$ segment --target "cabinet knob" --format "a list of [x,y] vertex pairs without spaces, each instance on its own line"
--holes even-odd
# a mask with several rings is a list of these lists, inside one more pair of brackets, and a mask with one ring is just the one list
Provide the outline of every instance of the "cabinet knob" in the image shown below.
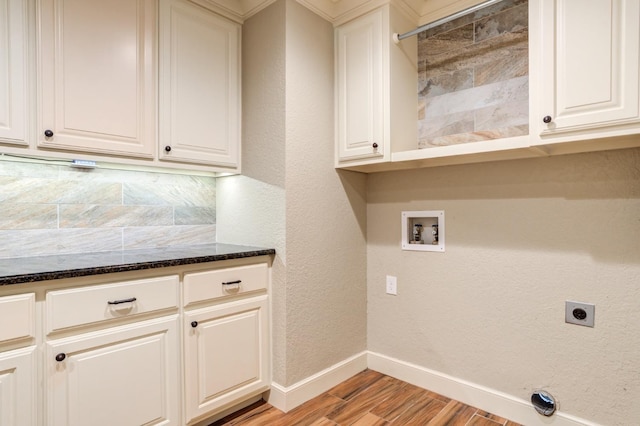
[[44,131],[45,138],[46,137],[52,137],[54,134],[52,130],[51,130],[48,129]]
[[195,328],[198,326],[198,322],[196,321],[192,321],[191,324],[192,327]]
[[55,360],[58,362],[61,362],[65,360],[66,358],[66,354],[64,353],[60,353],[55,356]]
[[170,152],[172,148],[170,148],[172,147],[168,145],[167,146],[166,145],[164,149],[166,152]]
[[547,115],[543,118],[543,122],[548,124],[549,123],[552,121],[552,117]]
[[373,148],[376,149],[378,148],[378,144],[374,142],[372,145]]

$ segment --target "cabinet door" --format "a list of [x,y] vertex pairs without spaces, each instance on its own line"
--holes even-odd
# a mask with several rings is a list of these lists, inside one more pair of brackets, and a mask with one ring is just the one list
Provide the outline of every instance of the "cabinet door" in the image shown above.
[[219,16],[204,8],[183,0],[167,0],[161,2],[160,19],[160,58],[161,62],[160,77],[160,122],[159,127],[160,159],[170,161],[215,165],[233,169],[238,166],[240,137],[240,26]]
[[[39,79],[41,83],[39,132],[38,143],[40,147],[97,153],[152,158],[155,147],[156,81],[155,74],[156,42],[156,8],[154,0],[41,0],[40,5]],[[45,130],[51,131],[54,135],[46,137]]]
[[0,142],[21,145],[26,145],[28,108],[29,95],[27,89],[27,84],[29,76],[28,59],[29,54],[28,21],[28,2],[21,0],[0,0]]
[[46,425],[85,426],[100,426],[179,425],[179,400],[180,402],[178,319],[176,315],[101,331],[47,342],[45,351],[46,361],[46,378],[48,382]]
[[29,341],[33,341],[36,336],[36,316],[35,293],[25,293],[16,295],[0,297],[0,324],[3,324],[0,328],[0,344],[16,343],[20,344]]
[[385,150],[384,130],[385,126],[383,85],[385,80],[383,51],[388,42],[384,40],[387,9],[381,9],[336,28],[336,120],[337,162],[369,158],[381,158]]
[[27,426],[36,425],[37,414],[36,373],[37,369],[36,365],[35,346],[32,347],[3,353],[0,353],[0,426]]
[[189,312],[185,316],[184,332],[185,346],[185,384],[186,422],[212,414],[268,389],[270,381],[270,368],[268,310],[268,300],[266,295]]
[[[640,3],[636,0],[601,0],[589,2],[587,6],[583,0],[549,0],[541,2],[542,22],[542,78],[540,82],[543,91],[540,123],[542,136],[571,131],[595,129],[639,121],[639,77]],[[543,116],[552,121],[543,125]]]

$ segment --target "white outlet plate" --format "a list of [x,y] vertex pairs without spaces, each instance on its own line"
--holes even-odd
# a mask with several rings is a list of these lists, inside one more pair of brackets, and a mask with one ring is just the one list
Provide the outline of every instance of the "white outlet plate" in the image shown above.
[[386,293],[389,294],[393,295],[397,295],[397,277],[393,276],[386,276]]
[[[587,303],[571,301],[565,301],[565,322],[567,323],[585,326],[590,327],[594,327],[595,305]],[[574,315],[574,311],[579,310],[576,313],[579,315]],[[584,318],[581,317],[585,314]]]

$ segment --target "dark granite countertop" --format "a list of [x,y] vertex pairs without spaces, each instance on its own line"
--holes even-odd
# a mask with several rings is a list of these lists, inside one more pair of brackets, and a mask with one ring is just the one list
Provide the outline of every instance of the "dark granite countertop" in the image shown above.
[[76,277],[176,266],[276,254],[274,249],[224,244],[211,244],[186,247],[179,247],[111,252],[88,253],[18,258],[0,259],[0,286]]

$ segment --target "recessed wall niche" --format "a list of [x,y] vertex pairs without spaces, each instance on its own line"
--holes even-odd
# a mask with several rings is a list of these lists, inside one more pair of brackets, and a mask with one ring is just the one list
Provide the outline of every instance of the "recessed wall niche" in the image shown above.
[[418,34],[418,148],[426,148],[527,135],[529,131],[528,27],[528,2],[524,0],[505,0]]
[[401,215],[402,219],[402,243],[401,245],[403,250],[445,252],[445,232],[444,211],[440,210],[438,211],[403,211]]

